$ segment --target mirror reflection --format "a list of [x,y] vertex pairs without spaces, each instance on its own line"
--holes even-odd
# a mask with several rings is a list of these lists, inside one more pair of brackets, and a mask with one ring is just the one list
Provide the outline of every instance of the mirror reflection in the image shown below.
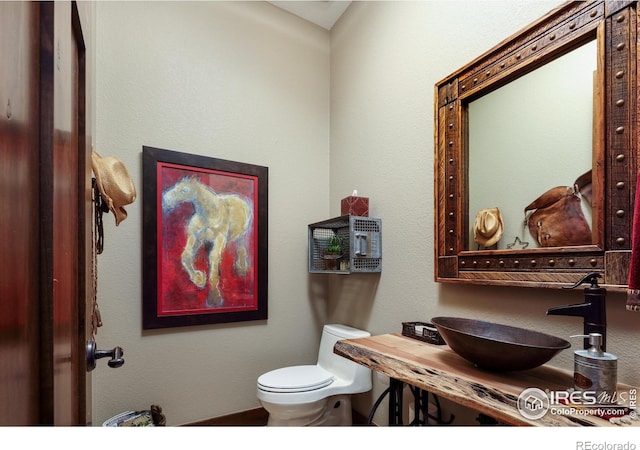
[[[490,93],[468,103],[468,225],[467,250],[500,249],[515,249],[580,245],[594,243],[590,193],[591,171],[593,166],[594,136],[594,103],[597,98],[597,41],[592,41]],[[571,237],[564,234],[568,229],[572,230]]]

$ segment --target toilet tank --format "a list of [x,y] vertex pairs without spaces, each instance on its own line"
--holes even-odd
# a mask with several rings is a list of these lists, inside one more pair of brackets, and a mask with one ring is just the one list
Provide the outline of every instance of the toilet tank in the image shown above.
[[360,392],[364,392],[371,389],[371,370],[333,352],[334,345],[340,340],[361,338],[370,336],[370,333],[362,330],[339,324],[330,324],[324,326],[320,346],[318,358],[318,365],[341,378],[346,380],[350,380],[357,384],[362,384]]

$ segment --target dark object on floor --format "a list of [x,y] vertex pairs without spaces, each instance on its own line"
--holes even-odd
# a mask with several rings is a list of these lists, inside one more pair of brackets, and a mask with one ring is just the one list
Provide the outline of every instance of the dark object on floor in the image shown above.
[[151,405],[151,413],[154,425],[157,426],[165,426],[166,424],[166,418],[164,414],[162,414],[162,409],[160,406],[156,405]]
[[486,426],[504,426],[505,424],[495,419],[494,418],[482,413],[478,413],[480,414],[476,417],[476,421],[481,425]]

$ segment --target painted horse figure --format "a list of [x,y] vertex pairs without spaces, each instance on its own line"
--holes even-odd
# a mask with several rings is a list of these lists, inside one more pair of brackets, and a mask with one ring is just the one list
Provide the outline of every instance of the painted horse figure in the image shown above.
[[[181,256],[182,265],[193,283],[199,288],[204,288],[208,281],[210,288],[207,300],[207,306],[212,307],[221,306],[224,302],[219,287],[219,267],[223,251],[229,242],[237,241],[234,269],[239,275],[246,275],[249,265],[245,237],[251,223],[252,207],[247,200],[236,194],[218,194],[211,188],[201,183],[198,178],[187,176],[163,193],[162,202],[163,212],[167,213],[180,203],[187,201],[193,204],[195,210],[186,227],[187,241]],[[203,271],[194,268],[194,258],[201,247],[207,243],[212,244],[208,255],[209,269],[207,277]]]

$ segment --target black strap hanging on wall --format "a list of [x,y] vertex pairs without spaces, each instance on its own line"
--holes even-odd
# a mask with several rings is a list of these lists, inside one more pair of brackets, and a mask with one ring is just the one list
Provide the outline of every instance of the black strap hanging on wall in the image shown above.
[[93,298],[92,305],[92,335],[95,336],[98,328],[102,326],[101,316],[97,301],[97,255],[102,254],[104,243],[104,239],[103,222],[102,217],[104,213],[109,211],[107,206],[103,200],[96,185],[96,179],[92,177],[92,200],[94,207],[92,222],[92,238],[93,242],[92,257]]
[[92,183],[93,199],[95,215],[95,234],[94,232],[96,250],[97,254],[101,254],[103,250],[104,246],[103,214],[109,212],[109,209],[106,203],[103,199],[96,184],[96,179],[92,177]]

